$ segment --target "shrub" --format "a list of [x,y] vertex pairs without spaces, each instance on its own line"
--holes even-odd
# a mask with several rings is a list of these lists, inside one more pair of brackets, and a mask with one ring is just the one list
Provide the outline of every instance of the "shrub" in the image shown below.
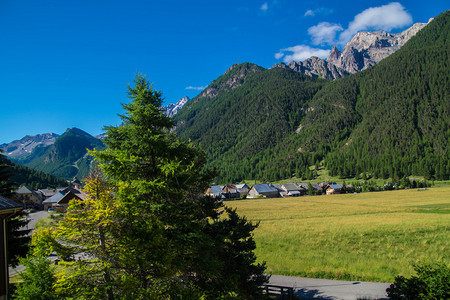
[[436,263],[434,264],[425,264],[415,265],[414,268],[417,274],[408,279],[402,276],[397,276],[393,284],[386,290],[388,295],[392,299],[450,299],[450,267],[444,263]]

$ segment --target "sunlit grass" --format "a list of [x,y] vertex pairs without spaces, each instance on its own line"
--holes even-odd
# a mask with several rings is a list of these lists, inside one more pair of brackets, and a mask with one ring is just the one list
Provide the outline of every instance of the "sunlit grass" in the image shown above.
[[391,282],[396,275],[411,275],[413,271],[412,264],[419,261],[449,261],[450,219],[450,186],[419,191],[415,189],[396,191],[324,196],[307,196],[294,198],[260,199],[228,202],[227,204],[238,209],[238,212],[253,221],[260,221],[260,225],[255,232],[255,238],[257,245],[256,253],[260,261],[266,261],[270,273],[279,274],[340,279],[378,281]]

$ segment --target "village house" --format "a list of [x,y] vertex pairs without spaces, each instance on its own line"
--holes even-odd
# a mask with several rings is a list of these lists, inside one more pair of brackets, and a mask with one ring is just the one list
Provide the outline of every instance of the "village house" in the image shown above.
[[42,202],[44,206],[44,210],[46,210],[46,211],[50,208],[56,208],[58,201],[66,194],[62,193],[64,192],[58,191],[51,197],[47,199]]
[[13,196],[14,200],[23,205],[24,206],[39,206],[42,204],[42,200],[41,195],[40,195],[35,191],[31,188],[23,184],[20,188],[15,191]]
[[56,194],[56,191],[48,189],[38,189],[37,192],[38,193],[40,194],[42,199],[45,200],[51,197]]
[[86,198],[86,194],[82,193],[83,192],[76,193],[72,191],[69,191],[58,201],[56,206],[56,210],[61,212],[66,211],[69,205],[70,201],[75,200],[73,199],[81,200],[85,200]]
[[281,185],[281,189],[283,190],[285,194],[284,197],[302,196],[303,195],[305,194],[305,190],[303,187],[293,183],[289,183]]
[[53,208],[61,212],[66,210],[70,201],[75,198],[78,199],[83,200],[86,198],[86,194],[76,188],[72,187],[66,187],[64,188],[58,188],[56,194],[51,197],[43,201],[42,203],[44,206],[44,210],[48,210],[49,208]]
[[205,192],[205,195],[208,196],[216,198],[222,198],[223,196],[222,194],[223,192],[221,187],[217,185],[212,185],[214,186],[210,186]]
[[279,190],[272,185],[268,184],[264,183],[266,184],[261,184],[253,185],[249,192],[248,197],[249,198],[260,198],[258,197],[273,198],[280,197]]
[[341,188],[343,188],[338,184],[329,184],[327,188],[326,189],[326,193],[327,195],[338,194],[341,192]]
[[240,196],[240,194],[236,186],[231,184],[227,184],[222,187],[222,195],[227,199],[232,199],[239,198]]
[[250,187],[244,183],[245,184],[237,184],[236,187],[241,196],[247,196],[250,190]]

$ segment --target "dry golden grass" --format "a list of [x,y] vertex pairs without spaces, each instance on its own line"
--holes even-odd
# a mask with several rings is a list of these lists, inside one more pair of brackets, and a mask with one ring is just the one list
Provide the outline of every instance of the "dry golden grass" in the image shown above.
[[270,272],[276,274],[355,280],[392,281],[396,275],[409,275],[413,273],[412,264],[419,261],[449,261],[450,219],[450,187],[440,187],[421,191],[414,189],[408,190],[325,196],[308,196],[292,198],[243,200],[226,203],[230,206],[237,208],[239,213],[252,221],[260,221],[260,225],[255,232],[255,238],[257,245],[256,253],[260,261],[266,261]]

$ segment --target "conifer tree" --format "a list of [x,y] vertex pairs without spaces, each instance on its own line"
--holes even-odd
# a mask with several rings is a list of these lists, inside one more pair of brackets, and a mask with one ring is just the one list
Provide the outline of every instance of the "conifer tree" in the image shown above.
[[[25,229],[29,221],[25,218],[25,214],[20,212],[12,216],[9,216],[6,223],[7,225],[7,251],[8,265],[15,267],[18,265],[20,256],[24,258],[28,251],[28,245],[30,241],[29,234],[31,230]],[[13,194],[13,190],[16,185],[9,179],[15,174],[13,174],[9,165],[5,163],[5,157],[0,153],[0,195],[9,198]]]
[[[162,114],[162,95],[152,87],[144,76],[137,75],[132,86],[128,86],[128,95],[132,102],[123,105],[126,114],[120,116],[124,124],[116,127],[106,127],[106,137],[104,141],[108,148],[103,151],[93,151],[93,155],[100,161],[100,166],[115,188],[115,195],[120,207],[116,218],[120,233],[117,237],[115,250],[122,264],[120,277],[127,297],[141,298],[156,297],[155,291],[159,291],[162,298],[166,299],[168,295],[183,295],[196,298],[203,296],[211,298],[233,295],[242,299],[254,299],[261,296],[258,287],[268,279],[263,273],[265,265],[255,263],[256,258],[253,252],[255,245],[251,232],[257,227],[228,209],[229,221],[219,221],[219,211],[224,209],[223,204],[215,199],[202,196],[214,174],[205,168],[206,155],[191,143],[181,142],[171,130],[174,125],[171,119]],[[230,261],[239,256],[240,263],[230,270]]]

